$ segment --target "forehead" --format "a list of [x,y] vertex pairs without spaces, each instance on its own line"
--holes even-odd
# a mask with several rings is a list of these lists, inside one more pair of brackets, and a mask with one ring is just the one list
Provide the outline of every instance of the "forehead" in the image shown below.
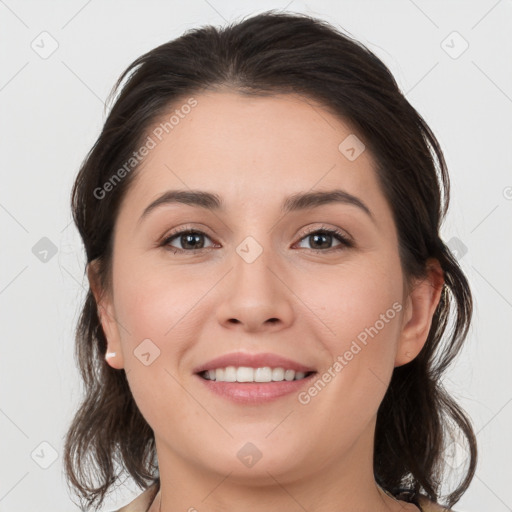
[[250,96],[234,92],[210,92],[183,98],[174,103],[165,114],[156,120],[147,133],[152,142],[152,147],[137,171],[137,177],[128,193],[136,201],[147,202],[167,189],[195,189],[208,190],[224,196],[228,205],[236,200],[248,207],[247,199],[253,199],[255,208],[268,201],[281,202],[282,197],[299,192],[340,188],[375,203],[382,195],[377,184],[372,155],[364,147],[362,140],[347,123],[310,98],[294,95]]

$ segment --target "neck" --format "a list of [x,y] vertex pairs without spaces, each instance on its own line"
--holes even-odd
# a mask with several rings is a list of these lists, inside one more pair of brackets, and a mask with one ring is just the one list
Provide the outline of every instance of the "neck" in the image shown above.
[[261,464],[262,460],[251,469],[251,474],[238,474],[238,465],[222,473],[207,469],[181,457],[162,441],[156,440],[160,474],[160,490],[149,512],[215,512],[222,511],[251,512],[258,509],[267,512],[282,512],[304,510],[311,512],[340,512],[367,511],[378,512],[403,511],[403,504],[386,495],[376,484],[373,473],[373,441],[374,421],[352,446],[344,453],[343,457],[337,456],[335,446],[331,451],[331,458],[323,457],[294,470],[280,473],[278,468]]

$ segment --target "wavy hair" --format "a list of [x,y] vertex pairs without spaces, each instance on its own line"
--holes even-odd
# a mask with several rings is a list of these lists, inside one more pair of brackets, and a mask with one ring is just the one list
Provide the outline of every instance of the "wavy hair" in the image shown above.
[[[117,95],[98,138],[81,165],[72,190],[72,216],[83,241],[88,263],[95,263],[102,290],[109,290],[112,284],[112,234],[121,203],[136,174],[137,166],[104,197],[98,199],[98,192],[130,158],[157,119],[184,98],[209,90],[229,90],[253,96],[294,93],[316,101],[349,125],[374,156],[378,181],[391,208],[398,235],[401,266],[406,279],[426,277],[426,259],[437,258],[444,272],[445,282],[425,345],[415,360],[394,369],[390,384],[378,411],[374,447],[374,473],[376,481],[394,496],[407,492],[412,500],[421,493],[438,503],[445,467],[445,451],[455,432],[464,439],[467,446],[467,463],[455,487],[446,497],[446,506],[451,507],[468,488],[476,469],[477,451],[476,438],[468,416],[442,386],[441,377],[461,349],[470,327],[473,307],[469,283],[450,250],[440,238],[439,229],[449,206],[450,182],[442,149],[428,125],[402,94],[389,69],[367,47],[326,22],[305,15],[268,11],[219,28],[208,26],[193,29],[137,58],[122,74],[110,93],[110,101]],[[85,388],[85,394],[66,435],[64,459],[67,482],[82,501],[98,510],[107,493],[124,471],[142,488],[159,481],[153,431],[142,416],[132,396],[124,371],[111,368],[105,361],[107,341],[99,320],[95,298],[89,289],[77,326],[75,354]]]

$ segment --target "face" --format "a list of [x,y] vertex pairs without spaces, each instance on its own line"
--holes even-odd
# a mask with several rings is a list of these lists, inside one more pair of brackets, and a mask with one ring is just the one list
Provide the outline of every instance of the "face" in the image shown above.
[[[109,359],[110,366],[125,370],[136,404],[155,433],[160,464],[187,464],[234,478],[268,479],[268,471],[282,482],[317,472],[323,467],[350,463],[350,458],[371,453],[375,418],[395,365],[401,364],[405,346],[411,359],[422,345],[405,331],[413,317],[410,298],[404,297],[404,280],[399,259],[397,235],[390,208],[378,184],[370,151],[352,152],[354,133],[349,126],[312,101],[293,95],[251,98],[232,92],[213,92],[195,96],[196,104],[162,137],[159,121],[148,134],[154,142],[121,206],[114,232],[112,295],[103,303],[102,324],[115,357]],[[204,379],[194,371],[218,357],[232,353],[271,354],[292,360],[283,365],[270,359],[255,360],[253,366],[291,369],[297,364],[315,373],[299,380],[264,383],[222,383]],[[143,215],[146,208],[167,191],[202,191],[217,195],[223,206],[216,209],[180,202],[162,202]],[[340,201],[319,201],[281,210],[287,198],[300,194],[342,190]]]

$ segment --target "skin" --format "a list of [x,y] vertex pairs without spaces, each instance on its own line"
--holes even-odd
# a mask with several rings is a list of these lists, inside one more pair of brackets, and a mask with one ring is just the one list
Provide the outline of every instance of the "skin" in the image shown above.
[[[351,127],[309,99],[291,95],[251,98],[229,90],[195,95],[198,105],[147,155],[123,202],[114,229],[113,290],[100,290],[92,263],[88,276],[99,307],[109,352],[117,353],[106,361],[114,368],[125,370],[135,401],[155,434],[162,488],[150,511],[174,512],[194,508],[201,512],[223,510],[280,512],[411,511],[418,508],[389,498],[375,484],[372,463],[376,414],[395,367],[409,362],[419,353],[426,340],[444,280],[437,260],[428,260],[428,278],[416,281],[407,292],[399,258],[397,235],[390,208],[378,184],[369,150],[350,162],[337,148],[352,131]],[[402,308],[307,405],[300,404],[295,393],[261,405],[239,405],[211,393],[192,372],[194,367],[231,351],[273,352],[314,367],[322,375],[366,327],[372,326],[396,301]],[[340,188],[358,197],[371,209],[373,219],[355,205],[332,204],[284,215],[279,210],[282,200],[292,193]],[[139,223],[144,208],[164,191],[171,189],[199,189],[219,194],[227,205],[225,214],[182,204],[170,204],[156,209]],[[157,244],[175,227],[195,228],[206,233],[197,243],[214,248],[179,254]],[[355,247],[345,247],[333,237],[330,248],[315,250],[315,242],[307,234],[323,227],[339,228],[353,238]],[[252,236],[261,246],[263,253],[249,265],[235,250],[247,236]],[[160,355],[147,367],[132,352],[147,337],[160,349]],[[263,457],[250,468],[241,463],[236,454],[248,441],[256,445]],[[182,249],[179,235],[171,244]]]

